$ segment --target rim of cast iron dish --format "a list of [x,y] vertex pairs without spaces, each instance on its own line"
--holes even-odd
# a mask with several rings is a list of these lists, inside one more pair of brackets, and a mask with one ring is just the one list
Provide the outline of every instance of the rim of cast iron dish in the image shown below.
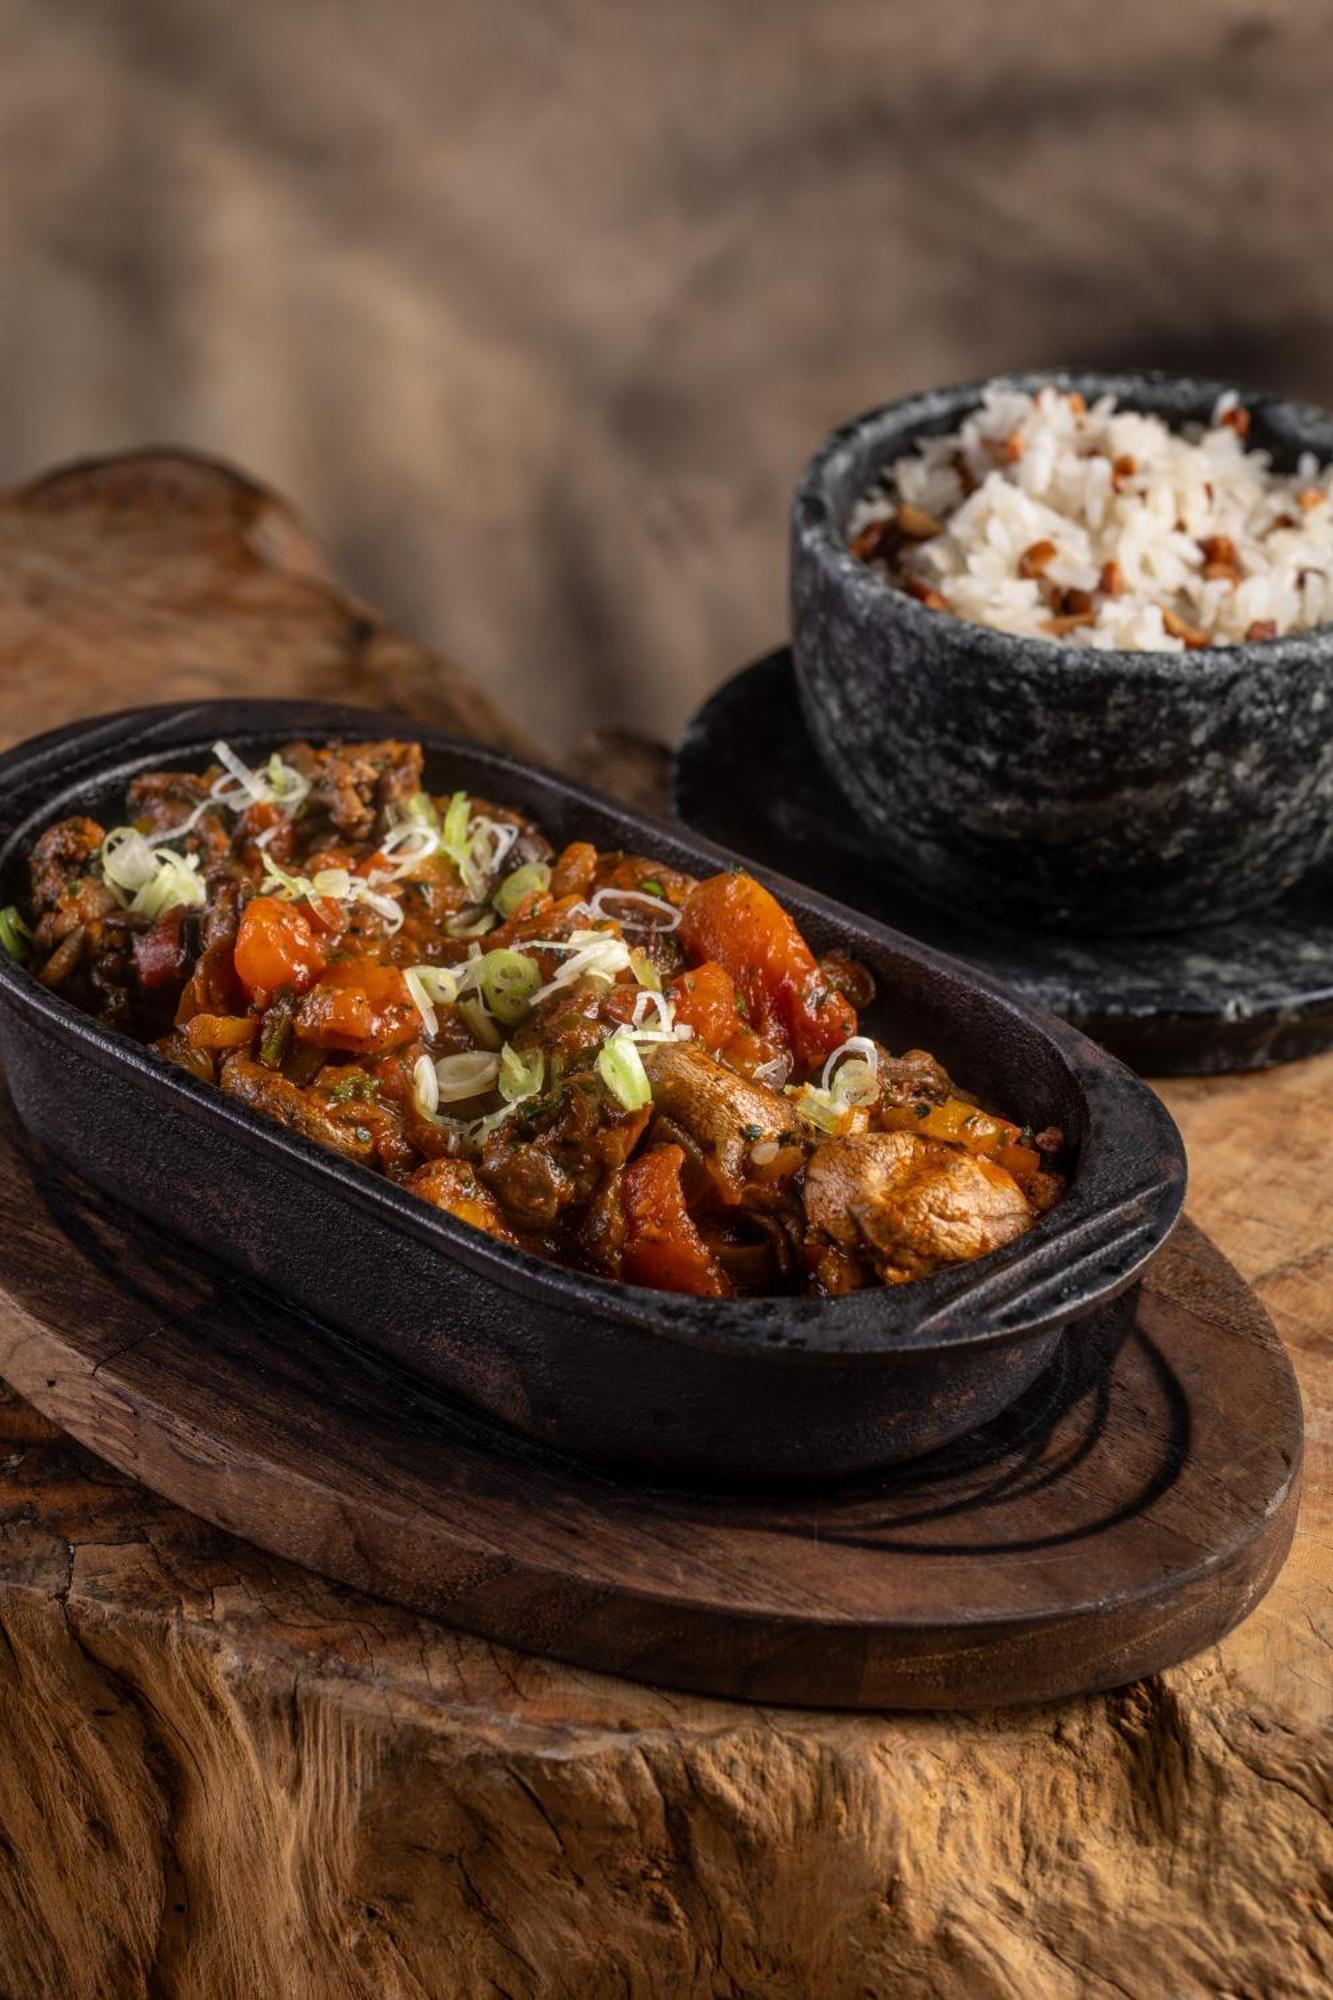
[[[1170,1236],[1183,1206],[1186,1172],[1183,1143],[1166,1109],[1148,1086],[1085,1036],[978,971],[760,866],[753,873],[795,909],[835,926],[854,949],[857,941],[911,956],[948,979],[961,978],[1000,1011],[1023,1017],[1048,1042],[1075,1081],[1087,1126],[1065,1197],[1023,1236],[994,1252],[901,1286],[874,1286],[830,1300],[783,1295],[701,1300],[597,1277],[497,1242],[373,1173],[257,1115],[81,1010],[0,952],[0,1004],[18,1010],[58,1044],[74,1040],[95,1063],[136,1072],[160,1108],[196,1125],[224,1124],[260,1158],[326,1184],[513,1295],[558,1297],[565,1305],[639,1325],[686,1344],[728,1344],[820,1363],[854,1364],[902,1353],[1004,1346],[1076,1320],[1133,1284]],[[611,813],[624,826],[690,858],[728,863],[736,857],[704,838],[490,746],[459,739],[398,714],[315,701],[237,698],[134,709],[52,731],[0,755],[0,859],[10,869],[30,838],[76,796],[153,766],[165,750],[198,760],[221,728],[238,748],[294,727],[357,741],[378,730],[410,733],[435,758],[480,761],[497,780],[529,788],[534,780],[572,805]],[[1112,1272],[1102,1266],[1116,1246],[1097,1232],[1124,1217],[1134,1246]],[[1006,1294],[1005,1275],[1030,1269]]]

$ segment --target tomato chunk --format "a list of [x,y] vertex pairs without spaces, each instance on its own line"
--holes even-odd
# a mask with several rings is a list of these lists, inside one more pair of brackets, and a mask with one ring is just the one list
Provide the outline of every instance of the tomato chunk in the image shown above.
[[388,1052],[413,1040],[420,1033],[421,1017],[398,968],[370,959],[357,959],[338,962],[326,968],[317,985],[306,994],[295,1016],[294,1029],[298,1039],[326,1049],[358,1054]]
[[668,1145],[650,1149],[626,1167],[621,1184],[621,1202],[626,1224],[621,1274],[627,1281],[655,1288],[701,1296],[728,1296],[733,1289],[718,1259],[703,1240],[687,1211],[679,1177],[685,1156],[681,1147]]
[[848,1000],[828,982],[793,920],[765,887],[744,872],[730,872],[701,881],[686,900],[678,936],[689,957],[701,961],[715,960],[731,975],[747,1006],[752,1026],[764,1037],[790,1049],[801,1066],[812,1069],[857,1030],[857,1017]]
[[285,984],[300,992],[306,991],[325,968],[325,954],[307,917],[293,905],[278,898],[260,896],[250,900],[243,911],[234,952],[235,973],[251,997],[262,1005]]

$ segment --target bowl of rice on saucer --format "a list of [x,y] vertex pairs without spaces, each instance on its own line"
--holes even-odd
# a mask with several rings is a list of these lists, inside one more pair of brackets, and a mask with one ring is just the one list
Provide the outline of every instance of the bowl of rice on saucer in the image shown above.
[[1333,413],[1222,384],[1153,372],[1023,374],[904,398],[836,430],[809,463],[795,493],[792,547],[793,650],[805,718],[828,774],[895,866],[936,899],[970,915],[1097,932],[1153,931],[1224,919],[1281,895],[1333,849]]

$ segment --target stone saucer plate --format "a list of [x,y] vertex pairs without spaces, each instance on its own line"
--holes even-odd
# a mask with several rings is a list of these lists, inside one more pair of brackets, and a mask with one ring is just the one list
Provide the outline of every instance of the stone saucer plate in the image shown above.
[[1326,866],[1272,905],[1219,924],[1168,933],[1100,938],[965,921],[922,898],[884,859],[823,771],[803,721],[790,654],[785,647],[741,672],[712,695],[687,726],[676,755],[672,806],[686,826],[994,975],[1029,1000],[1070,1021],[1139,1071],[1157,1075],[1204,1074],[1267,1067],[1333,1047],[1333,867]]

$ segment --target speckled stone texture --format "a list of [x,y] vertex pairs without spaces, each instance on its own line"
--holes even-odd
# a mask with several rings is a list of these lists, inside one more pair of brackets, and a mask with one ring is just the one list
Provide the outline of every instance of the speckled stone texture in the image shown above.
[[689,725],[676,756],[674,809],[691,827],[735,851],[756,858],[1000,978],[1029,1000],[1065,1017],[1141,1071],[1157,1076],[1205,1074],[1271,1066],[1333,1047],[1333,866],[1326,862],[1305,883],[1262,910],[1222,923],[1152,936],[1114,937],[1032,930],[955,915],[911,888],[849,811],[839,812],[804,727],[790,654],[785,649],[747,669],[715,693]]
[[[1006,635],[929,610],[882,581],[847,551],[843,530],[856,499],[920,436],[953,430],[979,399],[981,383],[907,398],[856,420],[831,436],[804,473],[794,500],[791,570],[793,645],[803,710],[826,767],[888,862],[956,911],[996,913],[1039,925],[1131,933],[1218,920],[1269,901],[1307,874],[1333,843],[1333,629],[1252,645],[1176,654],[1100,652]],[[1147,373],[1009,375],[1004,385],[1030,389],[1049,381],[1092,398],[1105,392],[1178,423],[1206,416],[1226,384]],[[1333,415],[1288,401],[1245,393],[1255,443],[1289,467],[1303,448],[1333,457]]]

